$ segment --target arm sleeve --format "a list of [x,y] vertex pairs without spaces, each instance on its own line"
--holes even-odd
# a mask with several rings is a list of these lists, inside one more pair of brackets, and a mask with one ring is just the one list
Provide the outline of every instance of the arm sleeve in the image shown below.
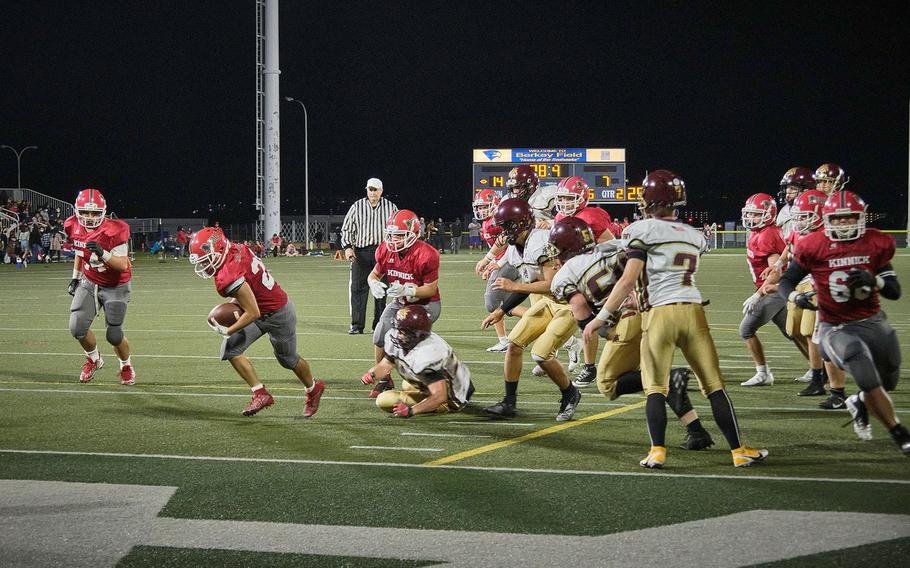
[[445,379],[445,373],[440,369],[435,370],[429,370],[425,371],[420,374],[423,382],[428,385],[432,383],[440,381]]
[[791,292],[795,291],[796,286],[805,276],[809,274],[809,271],[803,267],[794,259],[790,262],[789,266],[782,276],[779,285],[778,292],[784,299],[788,299]]
[[351,248],[356,229],[353,223],[354,213],[356,205],[356,201],[351,207],[346,215],[341,228],[341,249]]
[[880,295],[890,300],[896,300],[900,298],[901,294],[901,287],[892,265],[889,263],[880,268],[876,275]]

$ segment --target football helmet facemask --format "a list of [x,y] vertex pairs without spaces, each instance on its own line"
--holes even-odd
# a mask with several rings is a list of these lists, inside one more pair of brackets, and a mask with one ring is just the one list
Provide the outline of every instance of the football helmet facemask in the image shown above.
[[[857,239],[865,233],[866,227],[866,213],[867,205],[859,196],[850,191],[842,190],[829,195],[822,208],[822,215],[825,234],[831,241],[848,241]],[[854,219],[853,223],[848,221]]]
[[757,193],[749,197],[741,211],[741,217],[744,228],[752,230],[764,227],[774,223],[777,213],[777,207],[775,202],[771,195],[764,193]]
[[406,354],[431,334],[432,323],[426,310],[422,305],[411,304],[403,307],[396,312],[394,322],[395,333],[392,338],[393,343],[403,350]]
[[576,214],[587,206],[589,190],[589,188],[584,179],[579,176],[572,176],[560,180],[556,190],[556,207],[558,212],[566,216],[571,216]]
[[829,195],[841,190],[850,181],[845,172],[839,165],[832,163],[825,163],[818,167],[813,175],[816,182],[816,188]]
[[780,188],[777,197],[780,202],[792,204],[795,198],[800,192],[815,188],[815,182],[812,170],[805,167],[797,166],[789,169],[783,176],[779,184]]
[[506,185],[513,197],[527,200],[537,190],[539,183],[539,179],[533,167],[527,164],[518,166],[510,171]]
[[797,197],[792,206],[791,213],[794,229],[801,235],[805,235],[815,231],[822,226],[822,208],[827,198],[827,196],[821,191],[814,189],[803,192]]
[[494,190],[490,189],[484,189],[479,192],[472,203],[475,218],[479,220],[485,220],[493,216],[501,200]]
[[106,209],[106,200],[99,190],[90,188],[81,190],[78,194],[74,205],[76,217],[80,225],[87,229],[91,230],[99,227],[104,220]]
[[533,210],[528,202],[519,198],[509,198],[501,202],[494,215],[494,225],[500,228],[509,245],[514,245],[523,233],[533,228],[534,224],[534,217]]
[[596,240],[590,226],[584,221],[576,217],[566,217],[557,222],[550,231],[549,239],[546,249],[547,258],[557,258],[563,263],[576,256],[591,251],[596,244]]
[[419,219],[414,212],[407,210],[399,210],[388,219],[386,229],[385,240],[388,250],[395,252],[401,252],[406,250],[412,246],[419,238],[421,226]]
[[212,227],[205,227],[196,233],[190,243],[189,250],[189,262],[194,266],[194,270],[197,275],[205,279],[212,278],[226,260],[230,242],[225,236],[220,228]]

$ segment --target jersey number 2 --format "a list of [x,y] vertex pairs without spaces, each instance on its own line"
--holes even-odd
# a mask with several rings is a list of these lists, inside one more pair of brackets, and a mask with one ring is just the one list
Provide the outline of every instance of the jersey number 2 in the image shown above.
[[262,284],[266,289],[270,290],[274,287],[275,281],[263,264],[259,258],[254,256],[251,263],[251,270],[253,275],[255,275],[262,271]]

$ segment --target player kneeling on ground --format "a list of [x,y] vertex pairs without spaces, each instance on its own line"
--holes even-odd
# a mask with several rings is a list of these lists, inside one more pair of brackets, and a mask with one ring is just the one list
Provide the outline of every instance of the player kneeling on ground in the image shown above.
[[247,383],[253,391],[252,400],[241,414],[251,416],[274,403],[273,398],[264,387],[251,362],[243,353],[264,334],[268,334],[276,358],[281,366],[292,371],[305,386],[307,394],[304,416],[309,417],[316,414],[325,384],[314,379],[307,361],[298,354],[296,342],[296,313],[294,305],[260,260],[246,246],[230,242],[219,228],[207,227],[196,233],[191,242],[189,260],[193,265],[197,275],[208,280],[213,277],[218,295],[231,298],[243,311],[231,325],[209,321],[209,325],[224,338],[221,349],[221,359],[230,361],[235,370]]
[[384,358],[362,376],[362,382],[367,385],[372,384],[379,378],[388,376],[394,366],[403,379],[401,390],[386,390],[378,395],[376,402],[380,408],[398,417],[408,418],[416,414],[460,411],[467,404],[474,391],[468,367],[459,362],[451,347],[438,335],[431,331],[432,322],[427,311],[423,306],[411,304],[401,308],[396,312],[392,329],[387,332],[384,339]]

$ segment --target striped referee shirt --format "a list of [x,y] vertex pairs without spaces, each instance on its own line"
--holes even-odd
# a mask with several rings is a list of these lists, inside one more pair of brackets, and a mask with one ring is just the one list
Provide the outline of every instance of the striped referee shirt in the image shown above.
[[383,241],[387,221],[399,208],[386,198],[381,198],[375,208],[371,206],[367,197],[354,202],[346,215],[341,228],[341,244],[342,248],[354,247],[359,248],[378,245]]

